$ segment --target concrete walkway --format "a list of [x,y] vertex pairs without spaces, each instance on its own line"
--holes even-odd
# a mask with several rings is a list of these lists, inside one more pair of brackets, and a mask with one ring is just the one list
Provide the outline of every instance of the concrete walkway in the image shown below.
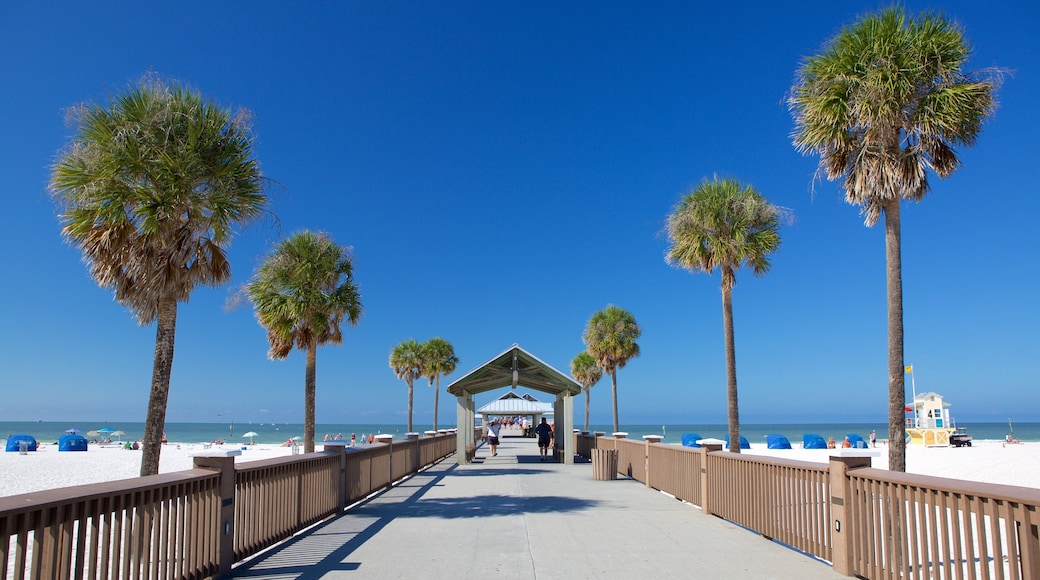
[[534,439],[504,438],[497,457],[487,457],[487,446],[480,447],[474,464],[459,467],[452,456],[377,496],[234,568],[234,577],[273,579],[393,578],[516,579],[636,578],[777,579],[843,579],[827,564],[808,557],[631,480],[594,481],[590,463],[566,465],[540,461]]

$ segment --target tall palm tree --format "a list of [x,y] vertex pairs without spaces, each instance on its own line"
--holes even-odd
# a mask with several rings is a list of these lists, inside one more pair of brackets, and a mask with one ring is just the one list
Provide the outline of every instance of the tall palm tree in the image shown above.
[[712,273],[716,268],[720,270],[726,359],[729,448],[735,453],[740,453],[740,438],[732,299],[732,290],[735,283],[735,270],[747,265],[756,276],[766,273],[770,266],[768,256],[780,246],[779,225],[780,210],[771,204],[751,186],[743,186],[735,180],[714,178],[705,181],[681,199],[668,219],[667,229],[670,245],[665,259],[671,265],[697,272]]
[[[433,430],[438,430],[438,414],[440,377],[449,375],[456,369],[459,359],[455,354],[453,346],[449,341],[439,337],[434,337],[422,345],[424,361],[425,376],[430,380],[430,387],[434,387],[435,395],[433,418]],[[436,378],[436,387],[433,386]]]
[[613,424],[615,433],[619,430],[616,371],[624,368],[629,360],[640,355],[640,350],[636,340],[641,336],[641,329],[630,312],[613,305],[608,305],[604,310],[594,313],[587,324],[583,337],[588,352],[605,372],[610,375],[612,380]]
[[203,98],[200,93],[155,79],[146,79],[106,104],[83,104],[74,109],[75,135],[54,164],[50,188],[59,207],[63,236],[81,251],[93,277],[100,287],[113,290],[117,301],[129,310],[141,325],[157,324],[151,387],[144,431],[141,476],[157,474],[173,363],[178,303],[187,302],[193,290],[200,285],[216,286],[227,282],[232,275],[226,253],[236,226],[259,218],[265,211],[264,179],[253,155],[254,136],[244,110],[235,114]]
[[405,381],[408,387],[407,430],[410,434],[413,429],[413,385],[416,380],[426,375],[423,345],[414,339],[408,339],[395,346],[391,353],[389,363],[392,370],[398,378]]
[[803,154],[820,154],[819,171],[832,180],[841,180],[847,203],[860,206],[867,226],[874,226],[884,214],[888,316],[889,468],[905,472],[904,413],[905,402],[901,265],[900,200],[920,201],[929,190],[927,169],[944,179],[961,165],[953,147],[973,145],[986,117],[993,111],[997,78],[991,73],[982,74],[963,71],[971,50],[959,25],[931,14],[910,19],[901,8],[892,8],[867,16],[826,43],[822,53],[808,58],[802,65],[789,102],[796,124],[792,142]]
[[295,347],[306,352],[305,391],[304,452],[313,452],[315,443],[316,355],[318,346],[342,343],[342,323],[357,326],[362,312],[362,304],[358,286],[354,282],[350,249],[336,245],[327,233],[304,231],[283,240],[263,262],[246,288],[258,321],[267,330],[270,347],[269,356],[273,359],[285,359]]
[[591,388],[602,378],[602,369],[597,363],[595,359],[586,351],[582,351],[571,361],[571,373],[574,378],[582,387],[585,394],[585,404],[584,427],[585,432],[589,430],[590,392]]

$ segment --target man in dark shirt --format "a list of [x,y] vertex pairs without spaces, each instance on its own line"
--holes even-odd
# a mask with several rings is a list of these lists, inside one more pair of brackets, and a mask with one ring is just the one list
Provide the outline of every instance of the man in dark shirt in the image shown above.
[[535,429],[538,439],[538,444],[541,456],[540,461],[544,461],[546,460],[548,448],[553,435],[553,431],[551,427],[547,422],[546,418],[542,417],[540,424]]

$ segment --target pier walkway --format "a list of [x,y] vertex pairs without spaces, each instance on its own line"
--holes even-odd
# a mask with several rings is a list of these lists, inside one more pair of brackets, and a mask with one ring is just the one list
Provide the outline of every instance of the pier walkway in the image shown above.
[[587,578],[826,579],[844,578],[827,564],[790,549],[631,480],[593,481],[591,463],[564,465],[540,460],[534,439],[504,438],[496,457],[488,457],[487,446],[479,448],[474,464],[458,466],[452,456],[356,506],[235,567],[234,578],[285,579],[398,578],[483,578],[497,580]]

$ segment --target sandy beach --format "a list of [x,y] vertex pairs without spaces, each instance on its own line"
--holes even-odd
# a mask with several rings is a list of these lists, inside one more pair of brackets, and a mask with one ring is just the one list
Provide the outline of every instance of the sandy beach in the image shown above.
[[[120,448],[91,445],[87,452],[58,452],[57,445],[45,444],[37,451],[24,455],[14,452],[0,453],[0,496],[8,496],[48,489],[136,477],[140,467],[140,452]],[[1006,446],[1000,441],[975,441],[973,447],[953,448],[933,448],[911,447],[907,450],[907,472],[974,481],[1040,488],[1040,443],[1033,442]],[[243,451],[235,462],[248,462],[291,454],[291,448],[272,445],[215,445],[208,449],[202,444],[172,444],[164,445],[160,462],[160,472],[164,473],[191,469],[194,455],[205,451],[238,449]],[[743,453],[825,463],[833,450],[768,450],[763,443],[754,445]],[[879,445],[872,461],[874,467],[887,469],[887,449]]]

